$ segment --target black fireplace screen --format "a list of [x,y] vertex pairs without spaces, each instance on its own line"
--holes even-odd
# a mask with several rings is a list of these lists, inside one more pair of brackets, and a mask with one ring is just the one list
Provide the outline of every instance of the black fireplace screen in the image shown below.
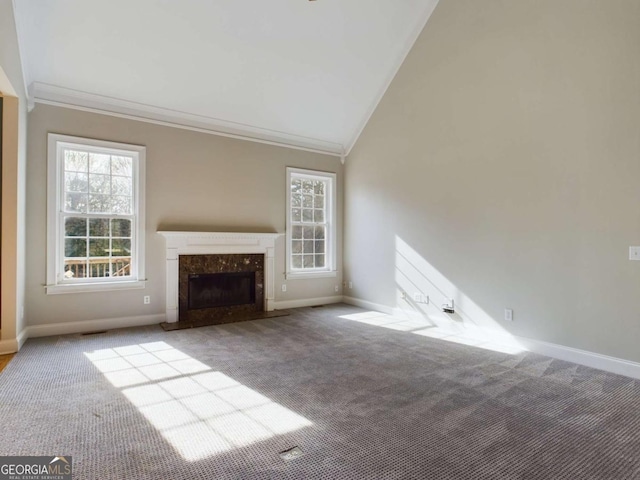
[[255,303],[255,272],[196,274],[189,275],[188,306],[190,310]]

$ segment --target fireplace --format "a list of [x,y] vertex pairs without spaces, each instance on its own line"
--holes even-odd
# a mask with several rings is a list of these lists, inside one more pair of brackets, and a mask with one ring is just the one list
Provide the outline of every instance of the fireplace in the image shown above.
[[[175,323],[191,316],[195,318],[204,318],[213,314],[220,316],[227,309],[231,309],[232,314],[243,309],[249,309],[253,312],[268,312],[274,310],[274,254],[276,240],[282,235],[277,233],[207,232],[175,231],[158,231],[166,239],[166,323]],[[241,273],[244,272],[255,272],[255,300],[253,304],[219,306],[199,309],[189,309],[189,275],[204,275],[222,273]],[[231,269],[213,265],[205,265],[205,257],[218,256],[220,260],[237,264],[237,268]],[[246,268],[246,259],[250,265],[254,261],[253,256],[257,256],[262,267]],[[190,262],[193,268],[185,270],[181,268],[185,261]],[[238,259],[229,258],[239,254]]]
[[193,274],[189,275],[188,296],[188,309],[192,310],[248,304],[255,304],[255,272],[240,272],[235,273]]
[[203,255],[180,255],[179,260],[178,282],[179,288],[179,309],[178,322],[194,322],[211,321],[212,324],[233,321],[232,316],[264,311],[264,255],[258,254],[205,254]]

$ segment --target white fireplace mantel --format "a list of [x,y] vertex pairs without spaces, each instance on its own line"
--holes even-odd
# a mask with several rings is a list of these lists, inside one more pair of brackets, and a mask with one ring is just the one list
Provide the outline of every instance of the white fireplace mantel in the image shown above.
[[179,290],[178,281],[179,255],[234,254],[265,254],[264,273],[265,286],[264,291],[265,311],[273,311],[274,293],[274,260],[275,240],[283,234],[272,233],[202,232],[177,231],[157,231],[165,238],[166,244],[166,322],[171,323],[178,321]]

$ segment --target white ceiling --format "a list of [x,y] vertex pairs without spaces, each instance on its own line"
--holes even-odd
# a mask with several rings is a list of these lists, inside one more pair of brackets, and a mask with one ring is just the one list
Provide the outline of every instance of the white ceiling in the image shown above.
[[15,0],[16,18],[25,74],[36,102],[70,104],[171,123],[335,153],[348,152],[434,8],[438,0],[148,0]]

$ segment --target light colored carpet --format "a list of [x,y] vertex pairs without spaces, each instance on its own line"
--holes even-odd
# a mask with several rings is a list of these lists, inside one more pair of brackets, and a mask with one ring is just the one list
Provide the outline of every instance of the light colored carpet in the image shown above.
[[[287,317],[169,332],[153,327],[117,330],[94,336],[73,335],[30,340],[0,375],[0,455],[71,455],[77,479],[449,479],[640,479],[640,382],[530,353],[508,355],[355,321],[363,310],[345,305],[295,310]],[[298,445],[305,455],[287,463],[278,453]]]

